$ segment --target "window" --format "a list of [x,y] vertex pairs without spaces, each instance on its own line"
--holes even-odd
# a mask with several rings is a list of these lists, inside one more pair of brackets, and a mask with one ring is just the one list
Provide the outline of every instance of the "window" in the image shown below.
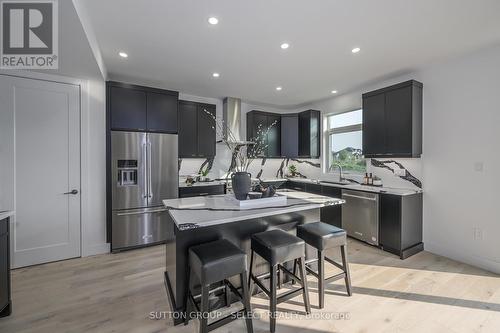
[[366,172],[366,162],[362,154],[362,110],[357,110],[339,114],[331,115],[327,117],[328,133],[327,131],[328,157],[327,165],[329,166],[328,170],[329,172],[333,164],[338,164],[342,166],[343,170],[347,173],[362,173]]

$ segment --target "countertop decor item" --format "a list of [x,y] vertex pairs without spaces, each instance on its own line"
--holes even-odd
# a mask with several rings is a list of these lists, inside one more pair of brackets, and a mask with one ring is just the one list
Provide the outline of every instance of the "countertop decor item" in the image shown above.
[[264,197],[251,199],[243,200],[238,200],[231,196],[227,198],[238,207],[243,208],[263,207],[268,206],[270,207],[275,206],[287,205],[287,195],[280,195],[278,194],[272,197]]
[[250,173],[246,172],[239,171],[232,174],[231,178],[232,182],[232,189],[236,199],[241,200],[246,200],[251,188],[251,177]]
[[230,127],[222,120],[216,117],[211,113],[206,110],[204,110],[208,115],[212,117],[215,123],[215,128],[216,134],[232,153],[231,165],[229,171],[233,173],[231,177],[232,188],[235,195],[238,200],[244,200],[250,191],[251,183],[251,174],[247,172],[250,165],[256,157],[262,156],[262,154],[267,147],[266,139],[268,131],[277,123],[274,122],[264,130],[260,125],[257,133],[257,137],[250,141],[241,141],[235,136]]

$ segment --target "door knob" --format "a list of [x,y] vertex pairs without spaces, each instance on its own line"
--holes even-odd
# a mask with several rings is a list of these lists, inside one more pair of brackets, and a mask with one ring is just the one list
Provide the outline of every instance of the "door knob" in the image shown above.
[[63,193],[63,194],[67,195],[71,194],[74,195],[78,194],[78,190],[74,189],[72,191]]

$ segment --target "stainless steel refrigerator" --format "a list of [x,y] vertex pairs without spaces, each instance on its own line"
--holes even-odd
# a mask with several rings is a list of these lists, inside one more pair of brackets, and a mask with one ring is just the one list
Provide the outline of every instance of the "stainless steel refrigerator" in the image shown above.
[[111,131],[111,137],[112,225],[112,252],[135,247],[164,242],[173,230],[168,214],[162,203],[163,199],[178,198],[178,135],[152,133]]

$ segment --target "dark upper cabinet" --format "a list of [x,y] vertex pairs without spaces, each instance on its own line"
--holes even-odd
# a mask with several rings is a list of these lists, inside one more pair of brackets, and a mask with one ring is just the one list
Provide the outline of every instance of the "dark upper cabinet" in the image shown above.
[[177,94],[167,94],[148,92],[147,95],[147,129],[152,132],[171,133],[178,133],[178,98]]
[[113,130],[142,131],[165,133],[177,133],[178,115],[178,92],[116,82],[110,81],[107,84],[107,100],[108,106],[109,128]]
[[385,134],[380,134],[385,132],[385,94],[380,94],[363,98],[363,112],[362,135],[362,140],[363,154],[366,156],[373,156],[385,150]]
[[198,152],[197,143],[197,136],[198,110],[197,103],[193,102],[183,101],[179,101],[179,132],[178,141],[179,147],[178,151],[181,158],[193,157],[197,157],[197,150]]
[[267,116],[267,122],[268,126],[271,126],[267,134],[267,157],[281,157],[281,117],[278,115],[271,114]]
[[266,157],[270,158],[281,157],[281,117],[277,114],[253,110],[247,113],[247,141],[254,141],[261,136],[262,145],[267,147],[260,152],[257,157]]
[[258,156],[272,158],[280,157],[293,158],[299,157],[306,158],[319,158],[321,153],[321,115],[320,111],[314,110],[310,110],[299,113],[281,114],[282,115],[255,110],[247,113],[247,141],[253,141],[261,134],[266,132],[268,127],[274,124],[263,138],[264,144],[268,147]]
[[128,88],[111,86],[109,89],[109,102],[111,121],[111,129],[116,130],[138,130],[145,131],[147,127],[147,118],[146,114],[147,104],[147,94],[145,91]]
[[179,187],[179,198],[193,197],[202,196],[215,195],[226,194],[226,184],[221,184],[219,185],[194,186],[190,187]]
[[[256,141],[259,137],[263,145],[267,145],[267,136],[264,136],[263,133],[264,130],[267,126],[267,114],[262,112],[252,111],[247,113],[247,141]],[[256,154],[256,157],[263,157],[267,156],[267,150],[263,150]]]
[[405,82],[371,92],[363,94],[363,154],[367,157],[420,157],[422,150],[422,91],[423,87],[422,83],[412,80]]
[[216,156],[216,138],[215,121],[216,109],[215,105],[198,103],[189,101],[179,101],[179,157],[184,158],[199,158]]
[[298,145],[299,141],[298,136],[298,114],[282,114],[281,117],[281,156],[289,158],[294,158],[298,157]]
[[299,140],[299,144],[298,153],[299,157],[308,158],[319,158],[321,153],[321,115],[320,111],[314,110],[309,110],[298,113],[299,130],[298,135]]
[[199,104],[198,107],[198,113],[197,117],[198,121],[197,140],[198,154],[199,157],[210,157],[216,155],[216,136],[215,123],[216,109],[215,105]]

